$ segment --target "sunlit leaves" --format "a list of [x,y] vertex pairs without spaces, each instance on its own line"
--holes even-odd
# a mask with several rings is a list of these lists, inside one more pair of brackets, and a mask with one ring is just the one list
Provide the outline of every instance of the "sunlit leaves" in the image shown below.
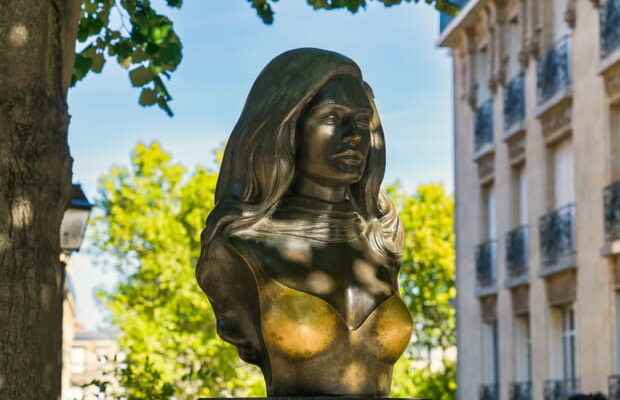
[[100,213],[95,219],[94,233],[95,246],[100,254],[112,259],[122,278],[121,283],[111,291],[102,295],[102,299],[111,312],[114,324],[121,330],[120,346],[127,355],[128,369],[116,371],[130,399],[194,399],[204,396],[264,395],[262,379],[255,369],[242,364],[232,346],[226,344],[216,336],[214,317],[206,298],[198,286],[194,274],[194,268],[200,252],[200,234],[206,216],[212,208],[217,174],[209,169],[198,167],[191,173],[182,165],[174,162],[169,154],[156,143],[150,145],[138,144],[132,153],[130,167],[114,167],[100,179],[98,202]]
[[400,217],[406,232],[400,280],[403,297],[412,315],[414,323],[414,336],[409,350],[396,366],[394,373],[393,396],[400,397],[416,397],[443,400],[454,400],[456,390],[456,368],[453,354],[456,344],[456,329],[455,312],[452,303],[456,295],[455,278],[454,241],[453,221],[454,201],[439,184],[425,184],[419,186],[413,195],[407,195],[394,186],[390,188],[390,195],[397,200],[400,208]]
[[[172,99],[163,80],[170,78],[170,74],[175,71],[182,59],[182,44],[175,31],[171,20],[154,9],[149,0],[84,0],[82,7],[82,15],[78,29],[78,42],[85,44],[76,55],[72,85],[81,80],[90,72],[101,72],[105,62],[105,56],[114,57],[123,68],[130,69],[129,77],[132,85],[141,90],[140,104],[146,106],[157,105],[169,115],[173,115],[169,103]],[[168,0],[167,5],[174,8],[181,8],[182,0]],[[111,19],[113,11],[118,22],[112,24]]]
[[435,184],[427,184],[418,186],[416,193],[411,196],[405,195],[396,190],[401,209],[400,216],[406,231],[405,245],[401,273],[401,285],[404,299],[413,315],[416,329],[414,345],[421,351],[434,348],[447,349],[455,345],[455,312],[451,302],[456,297],[454,249],[453,214],[454,204],[452,198],[446,194],[442,186]]
[[456,377],[456,364],[455,360],[446,358],[442,359],[437,359],[434,364],[426,364],[418,362],[406,354],[396,363],[393,375],[393,380],[391,396],[395,398],[420,398],[436,400],[456,400],[456,394],[457,384]]

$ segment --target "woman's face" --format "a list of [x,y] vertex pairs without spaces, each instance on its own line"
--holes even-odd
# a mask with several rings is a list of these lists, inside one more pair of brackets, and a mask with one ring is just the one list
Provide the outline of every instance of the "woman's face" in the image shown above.
[[358,182],[363,175],[370,146],[370,134],[369,125],[372,111],[367,95],[360,81],[350,76],[342,75],[330,80],[317,94],[304,110],[299,123],[296,137],[297,145],[297,156],[296,167],[298,172],[320,184],[332,186],[338,186]]

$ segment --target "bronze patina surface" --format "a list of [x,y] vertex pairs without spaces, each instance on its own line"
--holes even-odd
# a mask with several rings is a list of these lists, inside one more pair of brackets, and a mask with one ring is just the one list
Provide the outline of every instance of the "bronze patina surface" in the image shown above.
[[209,298],[216,315],[219,336],[237,347],[240,357],[262,368],[269,396],[389,396],[393,365],[407,347],[412,331],[411,317],[398,292],[398,274],[403,232],[395,207],[380,189],[385,167],[385,152],[383,132],[370,87],[364,81],[357,65],[345,56],[325,50],[305,48],[286,52],[269,63],[254,83],[242,113],[227,143],[217,186],[215,208],[209,216],[202,238],[202,253],[197,268],[198,282]]

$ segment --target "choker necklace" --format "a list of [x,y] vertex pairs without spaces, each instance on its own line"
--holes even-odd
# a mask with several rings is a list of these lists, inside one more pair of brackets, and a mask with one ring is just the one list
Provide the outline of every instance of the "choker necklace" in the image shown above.
[[273,215],[252,228],[258,232],[279,235],[292,236],[327,243],[344,243],[358,240],[362,232],[362,220],[359,214],[353,210],[352,205],[349,201],[338,203],[331,203],[312,198],[297,196],[284,197]]

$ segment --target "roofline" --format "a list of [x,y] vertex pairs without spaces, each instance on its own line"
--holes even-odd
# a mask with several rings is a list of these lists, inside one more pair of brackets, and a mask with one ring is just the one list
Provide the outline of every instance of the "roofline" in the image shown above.
[[86,210],[90,210],[93,208],[93,204],[89,201],[84,192],[80,184],[77,183],[72,184],[71,198],[69,203],[72,209],[73,208]]
[[470,0],[465,6],[464,8],[459,11],[455,17],[444,30],[440,35],[436,42],[436,47],[452,47],[448,44],[454,39],[454,34],[463,23],[473,15],[473,11],[480,8],[484,0]]

